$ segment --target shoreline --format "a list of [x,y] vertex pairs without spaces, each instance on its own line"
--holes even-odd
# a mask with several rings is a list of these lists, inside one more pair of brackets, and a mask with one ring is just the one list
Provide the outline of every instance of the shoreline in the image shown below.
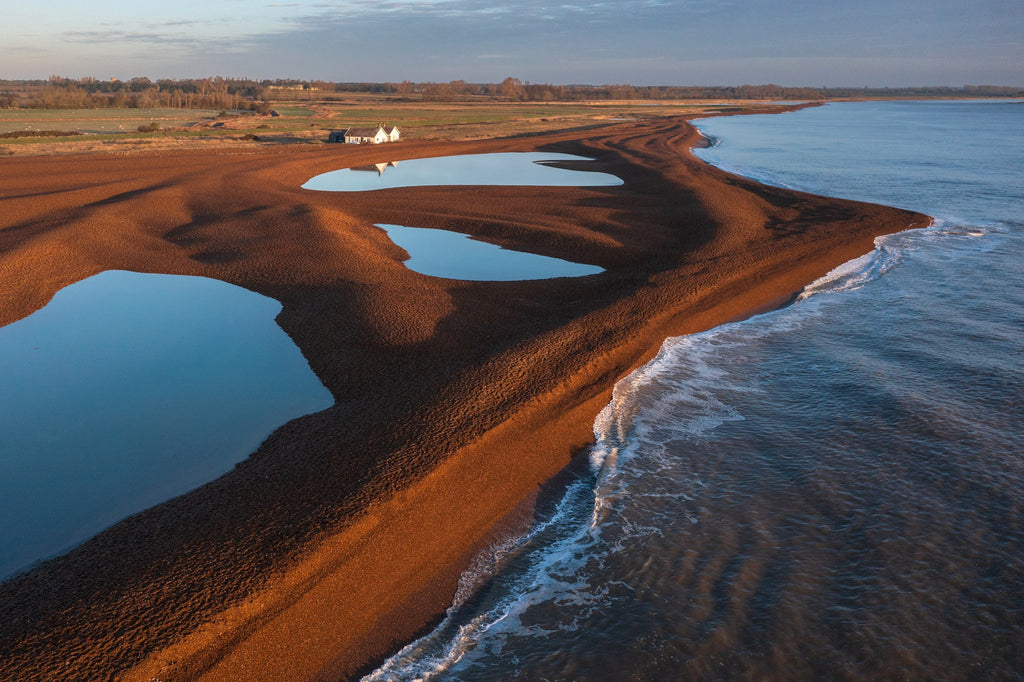
[[[262,678],[337,679],[368,671],[445,612],[463,568],[502,525],[529,521],[536,496],[593,440],[592,425],[616,381],[654,355],[667,337],[710,328],[787,296],[836,266],[873,248],[873,238],[928,219],[912,212],[779,190],[719,171],[689,153],[697,131],[681,118],[621,123],[596,129],[472,143],[401,143],[383,148],[202,155],[184,153],[116,160],[100,157],[53,158],[31,156],[12,166],[25,174],[24,193],[45,177],[49,192],[18,199],[0,229],[0,293],[24,308],[40,305],[60,282],[117,265],[217,277],[276,298],[285,306],[278,319],[335,397],[335,407],[283,425],[245,462],[217,481],[124,521],[73,551],[1,586],[0,673],[14,677],[115,676],[126,679]],[[297,188],[309,176],[395,151],[405,158],[485,151],[529,151],[540,149],[592,155],[588,167],[622,176],[626,185],[613,188],[417,188],[358,196],[319,196]],[[366,224],[409,221],[424,227],[450,227],[514,248],[570,259],[590,257],[607,272],[576,281],[497,283],[431,282],[405,269],[395,247]]]

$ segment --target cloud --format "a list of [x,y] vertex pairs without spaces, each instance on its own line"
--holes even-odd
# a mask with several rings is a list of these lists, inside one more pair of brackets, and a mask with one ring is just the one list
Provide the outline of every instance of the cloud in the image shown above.
[[309,21],[336,20],[377,20],[388,17],[404,16],[422,18],[447,19],[516,17],[525,22],[538,18],[552,20],[596,17],[611,18],[651,10],[662,10],[666,8],[706,11],[717,4],[705,0],[677,3],[669,3],[657,0],[619,0],[586,4],[563,3],[546,0],[522,0],[512,5],[497,5],[491,0],[386,0],[379,2],[371,0],[343,0],[335,2],[317,2],[307,6],[314,12],[291,18],[292,23],[301,24]]
[[105,42],[162,42],[179,39],[168,34],[149,32],[114,30],[94,30],[90,31],[66,31],[59,36],[66,42],[92,43]]
[[186,51],[231,52],[243,51],[255,45],[255,38],[241,38],[233,36],[203,37],[178,32],[134,31],[111,29],[86,31],[66,31],[60,35],[61,40],[68,43],[95,46],[99,44],[158,46]]
[[208,23],[193,19],[178,19],[176,20],[170,20],[162,22],[156,25],[170,27],[193,26]]

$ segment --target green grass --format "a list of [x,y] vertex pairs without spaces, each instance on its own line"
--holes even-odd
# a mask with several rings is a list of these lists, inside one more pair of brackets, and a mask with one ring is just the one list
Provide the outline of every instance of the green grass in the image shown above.
[[294,107],[286,106],[284,107],[274,107],[273,109],[279,113],[283,117],[310,117],[314,116],[316,112],[313,110],[302,107]]
[[493,104],[475,104],[471,105],[418,103],[407,107],[379,108],[368,108],[354,107],[335,110],[335,118],[330,119],[332,125],[339,128],[355,125],[371,125],[381,121],[401,127],[413,127],[464,124],[499,123],[525,119],[610,116],[646,114],[665,114],[696,109],[697,105],[669,106],[592,105],[582,104],[529,104],[525,105]]

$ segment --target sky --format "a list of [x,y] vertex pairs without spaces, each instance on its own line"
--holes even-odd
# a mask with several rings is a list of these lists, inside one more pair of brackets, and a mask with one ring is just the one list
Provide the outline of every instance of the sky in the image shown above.
[[177,0],[169,3],[117,0],[0,0],[0,78],[23,79],[59,76],[109,78],[184,78],[214,76],[354,82],[443,81],[498,82],[510,76],[529,82],[571,84],[702,85],[776,84],[794,86],[1024,85],[1024,2],[1020,0],[611,0],[600,1],[486,0]]

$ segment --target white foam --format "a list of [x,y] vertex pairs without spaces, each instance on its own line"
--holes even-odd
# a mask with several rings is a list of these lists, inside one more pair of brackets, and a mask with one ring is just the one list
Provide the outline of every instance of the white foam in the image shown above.
[[[603,596],[578,575],[578,568],[588,555],[599,534],[592,524],[585,524],[550,546],[543,545],[526,553],[528,568],[496,603],[465,624],[457,625],[458,609],[473,591],[461,589],[472,584],[478,586],[504,563],[499,560],[490,563],[483,561],[475,563],[442,624],[431,633],[405,647],[377,670],[363,678],[364,682],[381,682],[395,680],[433,680],[450,671],[457,664],[469,665],[466,660],[484,642],[481,654],[499,649],[510,634],[545,635],[546,631],[533,627],[524,627],[520,617],[530,606],[550,600],[557,592],[560,603],[580,607],[599,603]],[[589,485],[580,482],[569,486],[551,519],[538,525],[516,543],[504,543],[495,551],[505,556],[519,553],[532,540],[565,522],[572,524],[573,507],[590,494]]]

